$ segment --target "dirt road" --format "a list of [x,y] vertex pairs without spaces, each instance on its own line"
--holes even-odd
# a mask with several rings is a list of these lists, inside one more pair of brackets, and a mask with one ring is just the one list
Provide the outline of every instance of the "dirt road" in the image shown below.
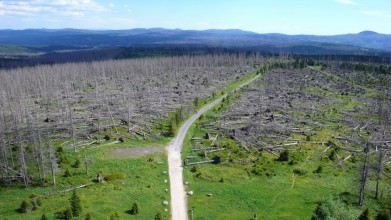
[[[203,114],[221,101],[228,95],[224,95],[201,109],[184,123],[179,129],[176,137],[170,142],[168,149],[168,161],[170,181],[171,203],[171,220],[187,220],[188,218],[187,206],[186,193],[184,188],[183,173],[181,154],[182,149],[184,140],[187,132],[191,125]],[[262,75],[258,75],[250,80],[240,85],[236,90],[249,84],[261,76]]]

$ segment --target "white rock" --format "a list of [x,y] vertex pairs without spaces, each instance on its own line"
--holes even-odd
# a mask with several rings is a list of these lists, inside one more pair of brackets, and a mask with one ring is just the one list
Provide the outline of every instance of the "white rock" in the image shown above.
[[192,196],[193,195],[193,191],[189,191],[188,193],[187,191],[187,195]]

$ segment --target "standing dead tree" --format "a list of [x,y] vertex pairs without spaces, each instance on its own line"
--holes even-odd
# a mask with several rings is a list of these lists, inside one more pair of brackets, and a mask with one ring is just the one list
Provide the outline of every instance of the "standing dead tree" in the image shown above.
[[364,149],[364,157],[362,167],[360,171],[359,184],[359,205],[362,206],[364,205],[364,201],[365,189],[367,181],[368,174],[369,158],[370,148],[368,144],[367,144]]
[[[194,100],[196,96],[202,100],[214,92],[220,91],[227,83],[243,76],[254,69],[253,64],[265,62],[262,56],[249,56],[242,54],[222,54],[220,55],[190,56],[167,57],[104,61],[87,63],[73,63],[39,66],[9,70],[0,70],[0,151],[1,177],[11,176],[16,172],[23,176],[23,181],[27,187],[30,180],[29,174],[36,176],[41,181],[51,177],[54,185],[56,183],[55,174],[57,167],[55,159],[56,146],[62,145],[66,149],[72,148],[74,152],[87,145],[80,144],[93,137],[98,142],[103,139],[104,132],[116,131],[112,136],[127,135],[122,133],[118,134],[117,128],[125,125],[129,137],[141,138],[141,136],[151,135],[158,136],[166,133],[161,130],[155,128],[172,112]],[[85,152],[84,158],[87,174],[88,172],[88,156]],[[186,109],[191,112],[191,107]],[[126,125],[121,124],[126,121]],[[15,172],[12,168],[17,168]]]

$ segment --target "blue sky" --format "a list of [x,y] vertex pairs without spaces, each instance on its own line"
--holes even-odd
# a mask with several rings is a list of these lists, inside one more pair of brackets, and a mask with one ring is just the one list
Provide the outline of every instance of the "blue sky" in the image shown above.
[[240,29],[262,33],[310,34],[327,35],[347,33],[357,33],[364,30],[371,30],[382,33],[391,34],[391,0],[0,0],[0,29],[53,28],[114,29],[148,28],[155,27],[189,29],[203,30],[208,29]]

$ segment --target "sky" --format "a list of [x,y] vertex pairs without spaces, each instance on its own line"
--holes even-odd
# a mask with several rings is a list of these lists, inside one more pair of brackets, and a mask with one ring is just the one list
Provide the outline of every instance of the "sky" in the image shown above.
[[16,29],[45,28],[52,29],[71,28],[101,30],[114,29],[150,28],[158,27],[174,29],[176,28],[190,30],[221,29],[239,29],[261,33],[307,34],[328,35],[351,33],[356,33],[366,30],[370,30],[386,34],[391,34],[391,0],[0,0],[0,29]]

